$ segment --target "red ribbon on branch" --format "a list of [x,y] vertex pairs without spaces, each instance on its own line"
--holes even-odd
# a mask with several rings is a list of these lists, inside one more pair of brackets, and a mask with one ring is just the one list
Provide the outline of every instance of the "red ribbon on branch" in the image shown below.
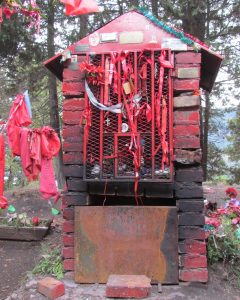
[[72,16],[76,16],[78,15],[91,13],[95,12],[99,12],[100,10],[95,0],[61,0],[59,1],[65,4],[66,11],[66,15]]

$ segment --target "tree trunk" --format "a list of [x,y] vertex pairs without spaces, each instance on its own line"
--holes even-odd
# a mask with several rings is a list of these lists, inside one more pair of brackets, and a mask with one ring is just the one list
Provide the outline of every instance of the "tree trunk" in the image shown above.
[[[57,87],[56,78],[53,74],[49,72],[48,75],[48,84],[49,98],[50,120],[50,125],[58,134],[61,140],[60,131],[59,110],[58,106]],[[47,27],[47,43],[48,57],[52,57],[55,53],[54,34],[55,11],[54,4],[54,0],[49,0],[48,4]],[[64,184],[63,168],[62,153],[62,149],[60,149],[59,154],[56,158],[55,163],[55,171],[58,183],[58,188],[63,188]]]
[[88,15],[82,15],[78,18],[80,19],[80,31],[79,33],[80,37],[79,37],[80,39],[84,38],[87,34],[87,32],[88,34],[87,29]]

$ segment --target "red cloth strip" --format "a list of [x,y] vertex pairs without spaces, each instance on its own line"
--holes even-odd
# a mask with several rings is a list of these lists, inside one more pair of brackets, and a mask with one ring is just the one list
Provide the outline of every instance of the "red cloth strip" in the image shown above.
[[3,134],[0,134],[0,196],[2,196],[4,191],[4,176],[5,160],[5,145],[4,138]]

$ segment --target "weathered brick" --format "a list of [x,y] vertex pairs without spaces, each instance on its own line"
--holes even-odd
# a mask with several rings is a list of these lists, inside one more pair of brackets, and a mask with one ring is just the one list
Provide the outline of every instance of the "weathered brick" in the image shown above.
[[191,136],[187,137],[181,136],[175,136],[174,139],[174,148],[189,149],[199,149],[200,147],[200,139],[199,137]]
[[177,125],[199,125],[200,123],[200,116],[198,108],[197,110],[185,111],[175,111],[174,114],[174,124]]
[[63,232],[66,233],[73,233],[74,231],[74,223],[73,221],[69,221],[65,220],[63,223]]
[[138,298],[136,299],[144,298],[149,296],[151,292],[151,288],[150,279],[143,275],[110,275],[106,286],[106,295],[107,297],[122,298]]
[[174,185],[175,191],[175,196],[178,198],[203,198],[203,192],[202,185],[192,182],[175,182],[175,187]]
[[184,255],[181,255],[180,258],[180,266],[181,266],[187,269],[208,268],[207,267],[207,260],[206,255],[192,254],[188,254]]
[[50,277],[47,277],[37,282],[37,289],[39,293],[43,294],[45,296],[49,299],[55,299],[65,294],[65,288],[63,283],[62,282]]
[[64,68],[63,73],[63,81],[66,82],[81,82],[84,78],[85,75],[84,72],[80,71],[80,69],[79,68],[75,70],[70,69],[68,68]]
[[64,141],[63,144],[63,151],[68,152],[79,152],[83,151],[83,141],[76,142],[70,141]]
[[66,126],[66,124],[63,128],[62,133],[64,139],[66,139],[72,137],[79,136],[83,136],[83,127],[79,125],[79,121],[77,125],[70,125]]
[[74,192],[69,192],[65,194],[63,194],[62,199],[63,204],[67,206],[76,206],[89,205],[89,197],[88,193],[83,193],[85,192],[80,193]]
[[63,168],[64,175],[67,177],[77,177],[81,178],[83,175],[83,166],[77,165],[65,165]]
[[188,225],[192,226],[199,225],[204,225],[205,223],[205,219],[203,214],[191,212],[186,212],[188,213],[181,213],[178,217],[178,224],[181,225]]
[[200,98],[201,97],[192,95],[193,96],[182,96],[174,97],[174,99],[173,103],[174,109],[183,108],[195,107],[199,107],[200,105]]
[[201,282],[206,283],[208,280],[208,270],[205,268],[201,268],[199,269],[184,269],[179,271],[179,278],[181,281],[192,282]]
[[188,181],[197,182],[203,182],[203,171],[202,167],[192,167],[190,168],[180,168],[176,170],[175,180],[179,182],[185,182],[183,181],[190,182]]
[[82,192],[87,190],[87,183],[80,179],[76,178],[70,178],[72,179],[67,179],[67,183],[68,191],[78,191]]
[[74,247],[64,247],[62,250],[62,255],[64,259],[73,259],[74,257]]
[[83,162],[83,153],[81,152],[68,152],[63,154],[63,163],[66,165],[76,164],[81,165]]
[[74,281],[72,280],[74,280],[74,275],[75,277],[74,271],[68,271],[64,270],[66,271],[64,275],[64,278],[70,280]]
[[63,262],[63,267],[65,271],[74,271],[74,259],[65,259]]
[[72,208],[65,208],[63,211],[63,218],[66,220],[74,220],[74,209]]
[[185,79],[196,78],[200,78],[200,65],[198,64],[176,64],[175,69],[175,76],[178,78]]
[[176,125],[175,127],[174,125],[173,131],[174,137],[179,136],[199,136],[200,134],[200,127],[197,125]]
[[205,241],[201,241],[190,239],[189,239],[179,242],[179,252],[181,253],[198,254],[206,254],[206,243]]
[[63,245],[66,246],[73,246],[74,244],[74,235],[72,234],[63,234]]
[[195,239],[204,240],[205,238],[205,232],[203,228],[202,227],[194,226],[180,226],[178,227],[179,233],[179,239]]
[[82,96],[84,92],[85,88],[84,87],[84,82],[82,81],[80,82],[63,82],[62,85],[62,92],[64,96]]
[[84,98],[70,98],[72,99],[68,99],[64,100],[63,105],[63,110],[68,111],[82,111],[84,108],[84,100],[85,102]]
[[198,90],[199,88],[199,80],[197,79],[174,79],[173,82],[173,89],[176,91],[189,91]]
[[174,161],[180,164],[185,165],[191,165],[200,164],[202,159],[202,153],[201,149],[194,150],[194,151],[178,149],[175,149],[174,152]]
[[204,204],[203,199],[189,199],[183,200],[181,199],[177,201],[177,205],[179,212],[202,212],[204,208]]
[[178,53],[175,55],[176,63],[179,64],[189,64],[191,63],[196,64],[200,64],[201,62],[201,53],[191,52],[187,51],[189,52],[182,52]]
[[66,124],[75,125],[79,125],[79,124],[83,111],[63,111],[63,122]]

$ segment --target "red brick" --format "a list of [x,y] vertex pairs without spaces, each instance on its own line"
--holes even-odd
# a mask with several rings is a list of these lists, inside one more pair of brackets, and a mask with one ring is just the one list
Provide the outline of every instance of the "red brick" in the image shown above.
[[63,128],[62,133],[64,139],[77,136],[81,136],[82,135],[83,137],[83,127],[80,126],[78,121],[78,125],[68,126],[65,125]]
[[37,287],[38,292],[50,299],[55,299],[65,294],[65,288],[63,283],[62,282],[50,277],[46,277],[38,282]]
[[64,141],[63,144],[63,151],[68,152],[79,152],[83,151],[83,142],[74,142]]
[[63,168],[63,172],[66,177],[77,177],[82,178],[83,174],[83,166],[77,165],[65,165]]
[[201,163],[202,157],[202,153],[201,149],[199,149],[192,151],[179,149],[175,149],[174,152],[174,161],[175,161],[184,165],[198,164]]
[[64,205],[71,206],[77,206],[88,205],[90,204],[89,200],[89,196],[88,193],[84,192],[67,192],[69,193],[65,193],[62,198],[62,203],[63,201]]
[[195,253],[200,254],[206,254],[206,245],[205,241],[201,241],[189,239],[190,240],[185,240],[179,243],[179,251],[180,253],[184,253],[195,254]]
[[198,64],[176,64],[175,67],[175,76],[179,78],[200,78],[200,65]]
[[83,80],[85,74],[83,74],[85,73],[79,70],[81,69],[75,70],[73,70],[66,68],[63,71],[63,81],[66,82],[79,82]]
[[199,96],[191,95],[189,96],[182,96],[174,97],[174,101],[173,103],[174,109],[184,108],[195,107],[199,107],[200,105],[200,98]]
[[84,83],[83,81],[81,82],[63,82],[62,85],[62,92],[64,96],[79,96],[83,94],[85,89],[84,88]]
[[74,223],[73,221],[69,221],[65,220],[63,223],[63,232],[66,233],[70,233],[74,232]]
[[72,247],[64,247],[62,250],[62,256],[66,259],[73,259],[74,257],[74,248]]
[[207,260],[206,255],[192,254],[187,254],[185,255],[181,255],[180,258],[180,265],[187,269],[207,268]]
[[200,134],[200,127],[197,125],[176,125],[178,126],[174,126],[173,133],[174,131],[174,137],[179,136],[199,136]]
[[187,149],[196,149],[200,148],[200,138],[198,137],[192,136],[188,137],[176,136],[174,138],[174,148]]
[[71,179],[67,179],[67,183],[68,191],[76,191],[83,192],[87,191],[87,183],[81,179],[75,178],[69,178]]
[[176,63],[185,64],[191,64],[189,63],[197,64],[201,63],[201,53],[191,52],[181,52],[177,54],[176,53],[175,59],[176,57]]
[[179,239],[195,239],[204,240],[205,238],[205,232],[203,228],[195,226],[179,226]]
[[63,122],[66,124],[75,125],[79,125],[80,120],[82,113],[82,111],[63,111]]
[[200,123],[200,117],[199,110],[194,110],[196,111],[175,111],[174,114],[174,124],[177,125],[199,125]]
[[63,102],[63,110],[68,111],[82,111],[84,108],[84,98],[71,98],[73,99],[68,99]]
[[144,298],[150,295],[151,291],[151,288],[150,279],[143,275],[110,275],[106,286],[106,296],[108,297],[121,298],[138,298],[136,299]]
[[67,271],[74,271],[74,259],[65,259],[63,263],[64,270]]
[[198,90],[199,88],[199,80],[197,79],[174,79],[173,82],[173,89],[176,91],[189,91]]
[[82,164],[83,162],[83,153],[81,152],[67,152],[69,153],[64,153],[63,156],[63,163],[67,165],[68,164]]
[[74,209],[72,208],[65,208],[63,211],[63,218],[66,220],[74,220]]
[[208,280],[208,270],[205,268],[201,268],[199,269],[184,269],[179,271],[179,278],[181,281],[192,282],[201,282],[206,283]]
[[73,246],[74,244],[74,235],[72,234],[64,234],[63,237],[63,245],[66,246]]

